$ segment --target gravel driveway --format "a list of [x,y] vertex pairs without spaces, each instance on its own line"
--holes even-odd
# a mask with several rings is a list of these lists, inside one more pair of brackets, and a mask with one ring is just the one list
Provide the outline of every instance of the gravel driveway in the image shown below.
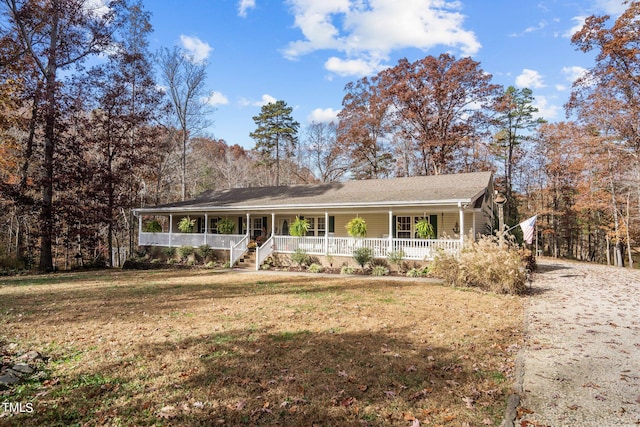
[[526,307],[526,341],[522,356],[523,367],[519,380],[521,402],[515,423],[517,427],[568,426],[640,426],[640,271],[542,258],[538,260],[539,270],[534,276],[531,292]]

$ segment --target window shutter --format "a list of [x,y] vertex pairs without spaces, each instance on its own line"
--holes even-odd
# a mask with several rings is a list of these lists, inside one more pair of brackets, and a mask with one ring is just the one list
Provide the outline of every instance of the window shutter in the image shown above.
[[396,238],[397,232],[397,217],[398,216],[394,215],[392,217],[392,237],[395,238]]
[[328,232],[331,233],[335,233],[335,216],[329,216]]
[[436,240],[438,237],[438,227],[437,222],[438,216],[436,215],[430,215],[429,217],[429,221],[433,228]]
[[266,217],[262,217],[262,227],[266,230],[268,229],[267,224],[268,226],[267,220],[268,222],[268,218],[265,216]]

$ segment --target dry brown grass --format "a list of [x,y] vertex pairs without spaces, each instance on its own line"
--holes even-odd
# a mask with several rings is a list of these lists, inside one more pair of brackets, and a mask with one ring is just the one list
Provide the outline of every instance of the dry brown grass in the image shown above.
[[10,416],[0,413],[0,425],[40,426],[59,425],[161,425],[408,426],[416,424],[464,426],[499,425],[510,388],[515,352],[521,342],[522,306],[517,297],[450,288],[420,280],[341,276],[331,277],[195,271],[149,271],[145,272],[103,271],[99,272],[0,279],[0,344],[17,343],[17,351],[38,350],[50,358],[44,367],[47,375],[0,395],[2,401],[33,402],[35,413]]

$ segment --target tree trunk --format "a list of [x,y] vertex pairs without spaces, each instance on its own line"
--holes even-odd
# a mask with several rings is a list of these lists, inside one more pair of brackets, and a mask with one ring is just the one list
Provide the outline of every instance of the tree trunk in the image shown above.
[[44,148],[43,165],[44,175],[42,178],[42,205],[40,215],[40,234],[41,244],[39,270],[47,272],[53,271],[53,257],[52,250],[53,228],[53,179],[55,143],[55,78],[50,75],[51,82],[47,82],[47,97],[48,103],[45,122]]
[[52,21],[52,26],[50,30],[50,46],[45,78],[45,94],[46,104],[44,138],[43,172],[42,183],[42,204],[40,216],[40,235],[41,245],[39,267],[41,271],[49,272],[54,270],[52,249],[53,237],[53,220],[54,216],[53,203],[54,156],[55,148],[56,101],[57,46],[59,17],[55,12]]

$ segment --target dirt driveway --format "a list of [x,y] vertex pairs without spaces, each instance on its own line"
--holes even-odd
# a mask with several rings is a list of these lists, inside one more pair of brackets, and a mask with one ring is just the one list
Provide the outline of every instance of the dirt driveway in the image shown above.
[[514,424],[519,427],[564,426],[640,426],[640,271],[605,266],[584,264],[543,258],[538,260],[539,268],[533,279],[532,293],[526,306],[526,345],[522,355],[523,367],[521,376],[520,407]]

